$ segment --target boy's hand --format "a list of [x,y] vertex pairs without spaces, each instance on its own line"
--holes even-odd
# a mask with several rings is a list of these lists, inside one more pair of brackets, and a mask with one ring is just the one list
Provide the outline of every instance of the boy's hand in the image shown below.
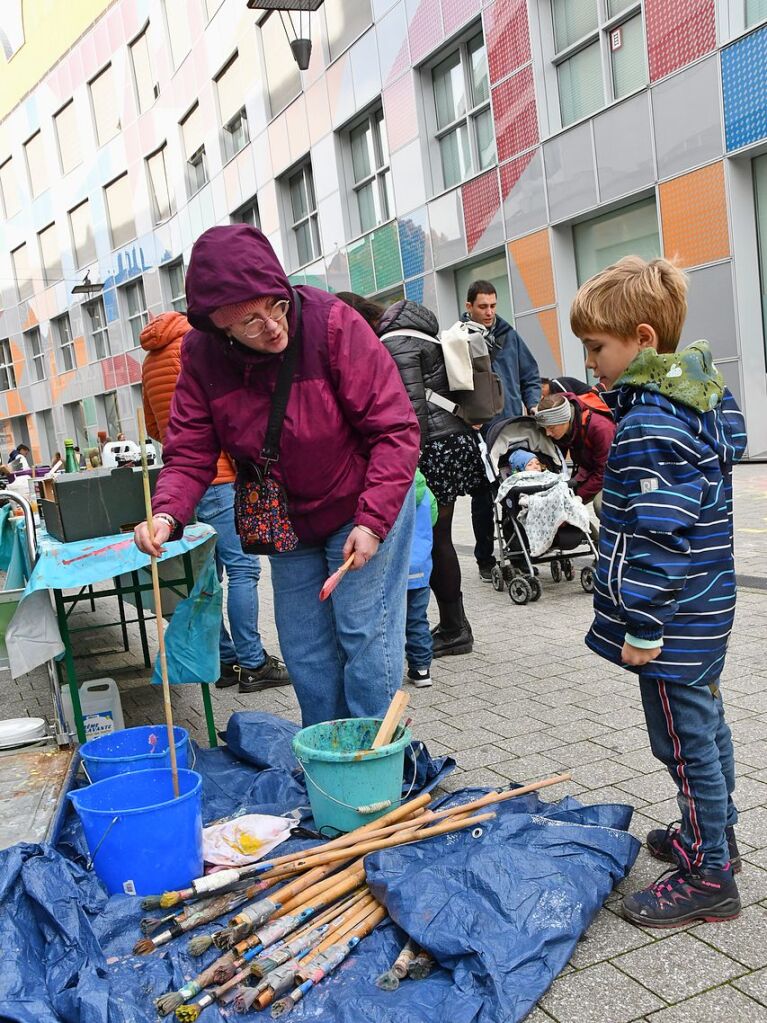
[[625,641],[621,653],[621,658],[624,663],[631,666],[641,667],[658,657],[663,649],[660,646],[648,649],[636,647]]

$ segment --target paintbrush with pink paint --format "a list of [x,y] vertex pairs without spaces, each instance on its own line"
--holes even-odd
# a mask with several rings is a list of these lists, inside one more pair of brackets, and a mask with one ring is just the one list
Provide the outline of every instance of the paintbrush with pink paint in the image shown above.
[[328,578],[322,586],[319,596],[320,601],[326,600],[332,593],[339,584],[347,572],[353,564],[355,555],[352,553],[345,563],[331,575]]

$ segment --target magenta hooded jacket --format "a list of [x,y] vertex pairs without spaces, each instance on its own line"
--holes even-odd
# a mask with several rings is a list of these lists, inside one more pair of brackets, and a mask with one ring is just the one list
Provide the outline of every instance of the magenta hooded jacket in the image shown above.
[[[303,342],[283,426],[279,461],[272,466],[272,473],[287,491],[291,519],[300,540],[311,543],[323,540],[349,521],[366,526],[384,540],[395,520],[412,483],[419,454],[419,425],[393,359],[368,325],[354,310],[320,289],[297,286],[302,302]],[[219,307],[265,296],[293,299],[293,291],[271,245],[260,231],[244,224],[210,228],[195,242],[186,279],[188,318],[193,327],[182,348],[182,367],[174,395],[163,453],[164,462],[153,501],[154,512],[167,512],[185,525],[215,475],[220,450],[226,450],[236,461],[259,461],[278,369],[285,353],[270,355],[251,351],[215,328],[208,316]],[[289,335],[294,336],[297,310],[292,302],[289,315]]]

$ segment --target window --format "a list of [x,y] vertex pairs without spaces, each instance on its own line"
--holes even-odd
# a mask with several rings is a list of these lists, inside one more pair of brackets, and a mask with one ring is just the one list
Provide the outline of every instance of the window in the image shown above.
[[164,142],[162,147],[153,154],[146,158],[146,162],[149,178],[151,200],[154,223],[158,224],[164,222],[175,212],[168,184],[166,157],[167,146]]
[[45,283],[50,285],[63,278],[63,274],[60,253],[61,252],[55,223],[52,223],[38,234],[42,270]]
[[166,19],[174,68],[178,68],[191,49],[191,37],[189,19],[188,0],[164,0]]
[[370,0],[325,0],[324,6],[330,55],[332,61],[355,40],[372,22]]
[[122,431],[122,427],[117,394],[115,391],[105,393],[103,397],[107,430],[109,437],[116,438]]
[[122,288],[127,312],[127,317],[133,341],[135,348],[140,345],[139,335],[148,322],[148,316],[147,305],[143,285],[143,281],[139,279],[127,285]]
[[103,298],[99,296],[83,305],[89,327],[89,331],[97,361],[106,358],[111,354],[109,342],[107,323]]
[[627,95],[647,83],[647,74],[641,0],[552,0],[555,63],[558,85],[561,121],[565,126],[591,114],[609,102]]
[[133,216],[133,201],[127,172],[104,188],[106,203],[111,235],[112,248],[117,249],[125,245],[136,237],[136,231]]
[[82,147],[79,135],[74,101],[70,100],[54,117],[54,121],[58,145],[60,161],[62,172],[66,174],[82,162]]
[[481,33],[470,38],[432,68],[432,78],[437,130],[444,188],[451,188],[471,175],[494,164],[496,155],[490,100],[488,68],[484,41]]
[[2,195],[2,202],[5,219],[9,219],[15,215],[21,209],[18,190],[12,158],[8,158],[0,167],[0,191]]
[[230,221],[233,223],[242,223],[260,229],[260,217],[257,200],[254,198],[230,215]]
[[31,271],[29,263],[26,244],[23,244],[11,252],[11,256],[19,301],[23,301],[31,298],[34,293],[34,283],[31,277]]
[[365,232],[390,219],[394,207],[389,169],[389,158],[383,111],[380,107],[367,116],[363,122],[350,130],[349,139],[355,196],[361,231]]
[[745,9],[746,27],[749,27],[767,18],[767,0],[745,0]]
[[24,145],[32,196],[37,198],[48,186],[47,165],[41,132],[37,131]]
[[81,400],[66,405],[65,408],[69,422],[71,423],[71,433],[75,441],[75,445],[79,447],[83,450],[90,446],[90,441],[84,404]]
[[242,73],[243,63],[236,53],[215,80],[222,126],[224,158],[227,162],[243,148],[249,140],[248,126],[244,103],[245,83]]
[[118,133],[120,125],[113,71],[111,64],[105,67],[89,84],[97,139],[99,146],[104,144]]
[[208,181],[205,148],[203,141],[203,124],[198,102],[195,104],[181,123],[181,127],[186,158],[186,176],[188,193],[190,197],[200,189]]
[[94,261],[96,257],[96,250],[90,215],[89,201],[85,200],[76,207],[69,211],[70,228],[75,255],[76,265],[80,268]]
[[573,234],[578,284],[582,284],[596,273],[628,254],[636,254],[648,260],[657,258],[661,253],[656,204],[653,197],[615,211],[575,225],[573,229]]
[[279,13],[273,13],[261,25],[261,32],[271,113],[273,118],[292,101],[301,91],[301,76],[288,42]]
[[28,356],[31,366],[31,371],[33,380],[38,382],[46,380],[45,363],[45,354],[39,328],[35,327],[25,333],[26,346]]
[[454,274],[457,308],[460,314],[464,312],[469,287],[471,283],[477,280],[487,280],[495,286],[497,298],[497,313],[503,318],[510,321],[513,313],[512,302],[505,254],[500,254],[459,267]]
[[759,251],[762,309],[764,329],[765,353],[767,359],[767,154],[753,160],[753,166],[757,216],[756,220]]
[[69,314],[67,313],[51,321],[54,329],[60,354],[59,362],[62,372],[74,370],[77,364]]
[[287,181],[292,219],[291,227],[294,235],[298,265],[301,266],[317,258],[321,253],[317,213],[312,171],[310,163],[305,163],[297,172],[288,177]]
[[38,434],[43,434],[46,440],[47,456],[50,465],[52,462],[52,458],[57,449],[57,442],[51,409],[47,409],[37,413],[38,423],[42,423],[42,430],[38,424]]
[[187,308],[185,290],[185,278],[183,261],[179,260],[168,265],[164,270],[171,307],[177,312],[186,313]]
[[9,338],[0,341],[0,391],[8,391],[16,388],[17,384]]
[[130,45],[131,60],[139,112],[143,113],[151,107],[159,95],[159,87],[154,78],[151,65],[148,38],[148,22],[143,31]]

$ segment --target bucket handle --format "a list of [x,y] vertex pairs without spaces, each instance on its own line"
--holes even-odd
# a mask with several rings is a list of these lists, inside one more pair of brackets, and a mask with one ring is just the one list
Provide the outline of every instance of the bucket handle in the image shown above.
[[384,800],[367,805],[355,806],[342,801],[333,796],[321,787],[310,774],[301,760],[297,758],[299,764],[306,777],[321,794],[332,802],[342,807],[364,815],[379,812],[390,808],[393,804],[407,801],[413,790],[417,775],[417,760],[423,745],[419,743],[420,748],[417,752],[412,741],[409,745],[409,751],[413,761],[413,779],[406,795],[398,800]]
[[86,865],[86,870],[92,869],[96,855],[114,825],[119,819],[119,814],[113,817],[89,858]]

